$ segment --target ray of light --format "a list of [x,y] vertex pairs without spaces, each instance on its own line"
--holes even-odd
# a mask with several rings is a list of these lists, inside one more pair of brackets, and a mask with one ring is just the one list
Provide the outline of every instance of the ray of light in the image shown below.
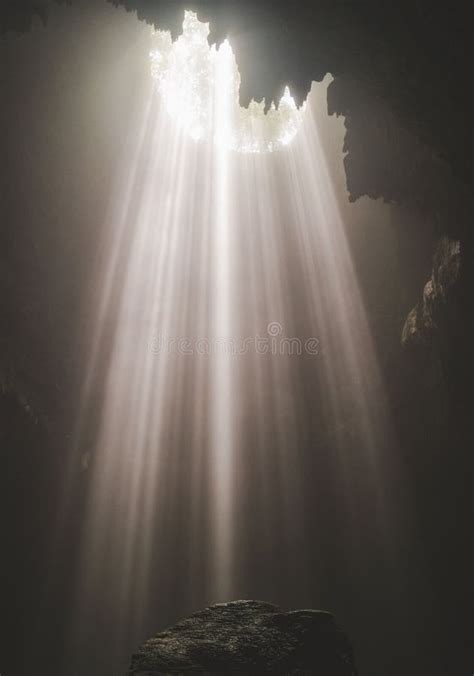
[[225,42],[220,47],[215,63],[214,114],[215,135],[218,140],[214,150],[215,202],[214,222],[215,226],[213,254],[215,269],[213,282],[214,288],[213,298],[214,318],[213,334],[222,344],[224,349],[216,351],[212,388],[213,399],[211,442],[213,450],[212,458],[215,498],[215,538],[216,556],[215,560],[218,595],[225,601],[231,590],[232,543],[233,463],[233,396],[232,362],[226,346],[236,328],[232,326],[232,296],[231,279],[232,275],[230,187],[230,155],[226,141],[231,133],[231,118],[229,90],[233,87],[233,56],[229,43]]
[[[115,641],[108,651],[125,660],[130,651],[125,636],[137,643],[145,637],[150,613],[166,588],[163,603],[189,607],[249,594],[272,598],[280,581],[291,575],[293,594],[304,605],[309,590],[325,588],[324,538],[316,528],[328,528],[327,510],[334,492],[346,511],[337,517],[343,554],[355,557],[360,537],[385,539],[384,479],[379,451],[388,423],[380,377],[366,317],[318,127],[327,81],[318,100],[315,87],[292,143],[277,153],[233,152],[235,60],[229,43],[212,49],[212,94],[206,102],[206,124],[212,125],[212,136],[197,144],[180,121],[172,118],[162,92],[150,91],[132,155],[114,199],[98,261],[97,291],[89,367],[85,377],[83,433],[95,438],[76,603],[75,649],[80,654],[84,642],[93,642],[97,623],[106,622]],[[271,565],[273,573],[262,590],[254,588],[251,570]],[[262,133],[261,120],[252,119],[245,128],[254,140]],[[331,432],[335,440],[329,453],[317,445]],[[307,538],[317,538],[321,546],[308,553]]]

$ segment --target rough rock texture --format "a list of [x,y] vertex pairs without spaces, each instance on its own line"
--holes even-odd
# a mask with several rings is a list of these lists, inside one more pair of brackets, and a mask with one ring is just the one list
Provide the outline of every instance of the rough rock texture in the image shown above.
[[457,287],[459,283],[461,267],[461,242],[443,236],[439,242],[434,257],[431,277],[425,285],[422,299],[410,312],[405,323],[402,334],[402,343],[404,347],[423,344],[431,341],[439,329],[443,330],[443,323],[447,323],[456,307],[455,299]]
[[254,674],[293,675],[318,674],[322,676],[356,676],[351,646],[346,636],[335,623],[330,613],[313,610],[302,610],[287,612],[272,604],[256,601],[235,601],[230,603],[218,604],[197,612],[144,643],[137,654],[132,657],[130,676],[161,676],[167,674],[199,673],[204,674]]

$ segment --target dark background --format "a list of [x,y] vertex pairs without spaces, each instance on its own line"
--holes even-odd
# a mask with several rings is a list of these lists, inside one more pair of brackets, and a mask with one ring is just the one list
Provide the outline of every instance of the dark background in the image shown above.
[[[278,96],[286,81],[303,99],[312,81],[330,72],[335,78],[328,91],[329,112],[345,115],[345,166],[349,197],[382,198],[391,204],[391,236],[368,219],[350,239],[400,440],[396,447],[413,511],[397,589],[382,590],[374,562],[368,564],[374,598],[366,599],[355,584],[338,577],[336,557],[328,602],[354,641],[365,676],[416,675],[448,676],[472,672],[470,600],[472,525],[471,355],[472,312],[470,306],[472,246],[470,197],[472,148],[468,35],[471,26],[456,5],[327,2],[280,3],[190,2],[212,25],[214,38],[231,37],[242,75],[242,99]],[[35,673],[69,676],[61,655],[77,552],[75,545],[82,518],[87,474],[81,471],[80,459],[87,450],[70,447],[86,350],[82,312],[98,233],[105,215],[120,147],[133,113],[143,46],[131,16],[107,3],[79,2],[59,8],[52,2],[2,4],[1,80],[0,417],[2,523],[0,672],[5,676]],[[402,326],[431,274],[433,254],[442,235],[461,241],[461,271],[441,309],[435,307],[435,329],[418,325],[414,340],[401,344]],[[130,2],[121,3],[144,19],[177,30],[182,16],[181,3]],[[72,457],[78,468],[70,522],[56,559],[51,558],[53,534],[62,519],[63,479]],[[157,601],[156,618],[149,618],[150,633],[195,609],[172,594]],[[255,586],[265,590],[270,571],[261,566],[255,570]],[[292,581],[282,579],[281,599],[293,603]]]

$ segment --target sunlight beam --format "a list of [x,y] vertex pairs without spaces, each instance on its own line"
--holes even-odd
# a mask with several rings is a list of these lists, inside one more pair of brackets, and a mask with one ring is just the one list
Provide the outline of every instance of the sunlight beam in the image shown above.
[[[208,43],[209,24],[200,22],[194,12],[186,11],[181,35],[173,42],[170,32],[163,31],[152,31],[153,46],[150,52],[151,72],[169,115],[180,124],[187,134],[196,141],[209,139],[230,149],[243,153],[273,152],[287,146],[297,134],[306,105],[298,108],[287,86],[277,106],[273,103],[265,113],[265,101],[257,102],[252,100],[247,108],[239,104],[240,76],[234,55],[228,43],[224,50]],[[218,61],[226,61],[229,79],[225,87],[229,117],[229,124],[225,136],[215,129],[211,106],[215,89],[223,84],[218,81],[220,67]]]

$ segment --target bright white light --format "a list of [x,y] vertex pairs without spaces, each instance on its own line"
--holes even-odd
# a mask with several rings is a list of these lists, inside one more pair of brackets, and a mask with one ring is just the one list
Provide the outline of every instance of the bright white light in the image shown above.
[[[265,103],[252,100],[246,109],[239,105],[240,76],[233,51],[227,40],[217,49],[215,45],[208,44],[209,24],[200,22],[195,13],[186,10],[183,25],[183,34],[173,43],[170,33],[165,31],[152,31],[153,48],[150,52],[151,71],[168,112],[194,140],[212,139],[230,149],[245,153],[271,152],[288,145],[296,135],[305,106],[298,108],[287,86],[277,108],[273,103],[268,112],[264,111]],[[228,101],[229,119],[228,129],[225,136],[216,133],[214,100],[216,85],[219,87],[219,98],[225,97]],[[216,75],[219,71],[219,63],[228,62],[228,79],[224,82]]]

